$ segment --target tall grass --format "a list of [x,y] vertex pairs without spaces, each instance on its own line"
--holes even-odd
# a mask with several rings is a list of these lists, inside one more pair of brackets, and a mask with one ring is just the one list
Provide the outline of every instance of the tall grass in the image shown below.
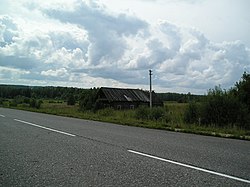
[[170,103],[166,102],[165,101],[164,106],[167,108],[170,120],[169,121],[169,125],[173,126],[171,127],[175,127],[177,128],[183,126],[184,122],[184,115],[186,110],[188,106],[188,104],[187,103],[183,103],[169,102]]

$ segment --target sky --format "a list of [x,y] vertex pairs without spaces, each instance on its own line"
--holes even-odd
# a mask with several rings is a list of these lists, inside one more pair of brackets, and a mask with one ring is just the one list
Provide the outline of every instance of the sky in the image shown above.
[[220,85],[224,89],[229,89],[240,79],[244,71],[250,73],[250,0],[244,0],[100,0],[20,0],[16,1],[0,0],[0,84],[12,84],[36,86],[61,86],[87,88],[96,87],[115,87],[149,89],[149,69],[153,69],[153,89],[157,92],[170,92],[204,94],[210,89]]

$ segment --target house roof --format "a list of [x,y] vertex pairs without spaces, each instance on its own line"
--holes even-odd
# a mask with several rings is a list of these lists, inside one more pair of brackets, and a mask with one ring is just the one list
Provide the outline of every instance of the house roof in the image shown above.
[[[149,92],[148,91],[144,91],[139,89],[132,89],[114,88],[103,87],[99,90],[102,91],[105,96],[106,97],[108,101],[112,102],[116,101],[123,102],[150,102],[149,96]],[[153,93],[154,95],[156,94],[154,93]]]

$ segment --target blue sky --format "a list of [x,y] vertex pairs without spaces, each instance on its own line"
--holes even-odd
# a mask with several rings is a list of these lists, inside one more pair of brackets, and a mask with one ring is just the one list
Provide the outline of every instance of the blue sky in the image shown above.
[[220,84],[222,88],[230,88],[235,82],[239,80],[244,71],[250,72],[250,14],[249,10],[250,1],[246,0],[131,0],[76,0],[72,1],[66,0],[26,0],[14,1],[0,0],[0,84],[16,84],[50,86],[68,86],[88,88],[105,86],[114,87],[124,87],[148,89],[148,70],[153,69],[153,87],[156,92],[175,92],[204,94],[210,88]]

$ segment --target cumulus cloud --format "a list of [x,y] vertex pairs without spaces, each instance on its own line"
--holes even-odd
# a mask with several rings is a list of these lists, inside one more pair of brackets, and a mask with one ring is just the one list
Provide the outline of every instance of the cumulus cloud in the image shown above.
[[154,87],[161,91],[172,91],[204,93],[208,89],[219,84],[227,88],[233,85],[240,77],[244,70],[250,70],[250,50],[240,41],[217,43],[211,42],[203,33],[196,29],[182,27],[164,20],[152,25],[131,15],[111,13],[97,1],[79,1],[68,8],[56,1],[53,6],[49,3],[41,3],[34,1],[30,3],[24,3],[24,8],[43,20],[37,24],[34,20],[31,28],[27,17],[0,16],[0,82],[16,79],[20,80],[22,84],[32,82],[36,84],[88,86],[121,86],[147,88],[148,80],[148,70],[153,68],[154,76]]
[[77,6],[74,11],[60,10],[51,9],[43,10],[47,15],[51,17],[59,20],[66,23],[72,23],[76,24],[86,30],[88,34],[88,38],[90,42],[89,48],[88,52],[89,62],[96,65],[104,61],[114,62],[120,59],[126,49],[126,43],[123,37],[137,34],[140,29],[144,29],[147,25],[146,23],[138,19],[124,14],[116,15],[109,15],[99,4],[94,1],[79,1]]
[[41,74],[42,75],[48,76],[57,77],[59,76],[60,77],[68,75],[67,74],[67,70],[65,68],[61,68],[61,69],[54,70],[42,71]]
[[0,19],[0,47],[3,47],[7,45],[12,43],[13,42],[13,38],[18,35],[17,30],[17,26],[10,17],[6,16],[1,16]]
[[[228,88],[232,86],[240,77],[243,71],[250,69],[250,51],[242,42],[238,41],[219,43],[214,43],[210,41],[202,33],[195,29],[190,29],[179,27],[170,23],[163,21],[153,28],[158,34],[152,31],[150,37],[146,38],[145,47],[137,57],[130,61],[130,69],[136,68],[141,70],[150,68],[155,70],[157,76],[154,81],[157,86],[161,87],[174,88],[180,90],[197,89],[204,90],[204,92],[208,89],[220,84]],[[177,42],[173,44],[175,40]],[[145,74],[145,71],[141,72]]]

